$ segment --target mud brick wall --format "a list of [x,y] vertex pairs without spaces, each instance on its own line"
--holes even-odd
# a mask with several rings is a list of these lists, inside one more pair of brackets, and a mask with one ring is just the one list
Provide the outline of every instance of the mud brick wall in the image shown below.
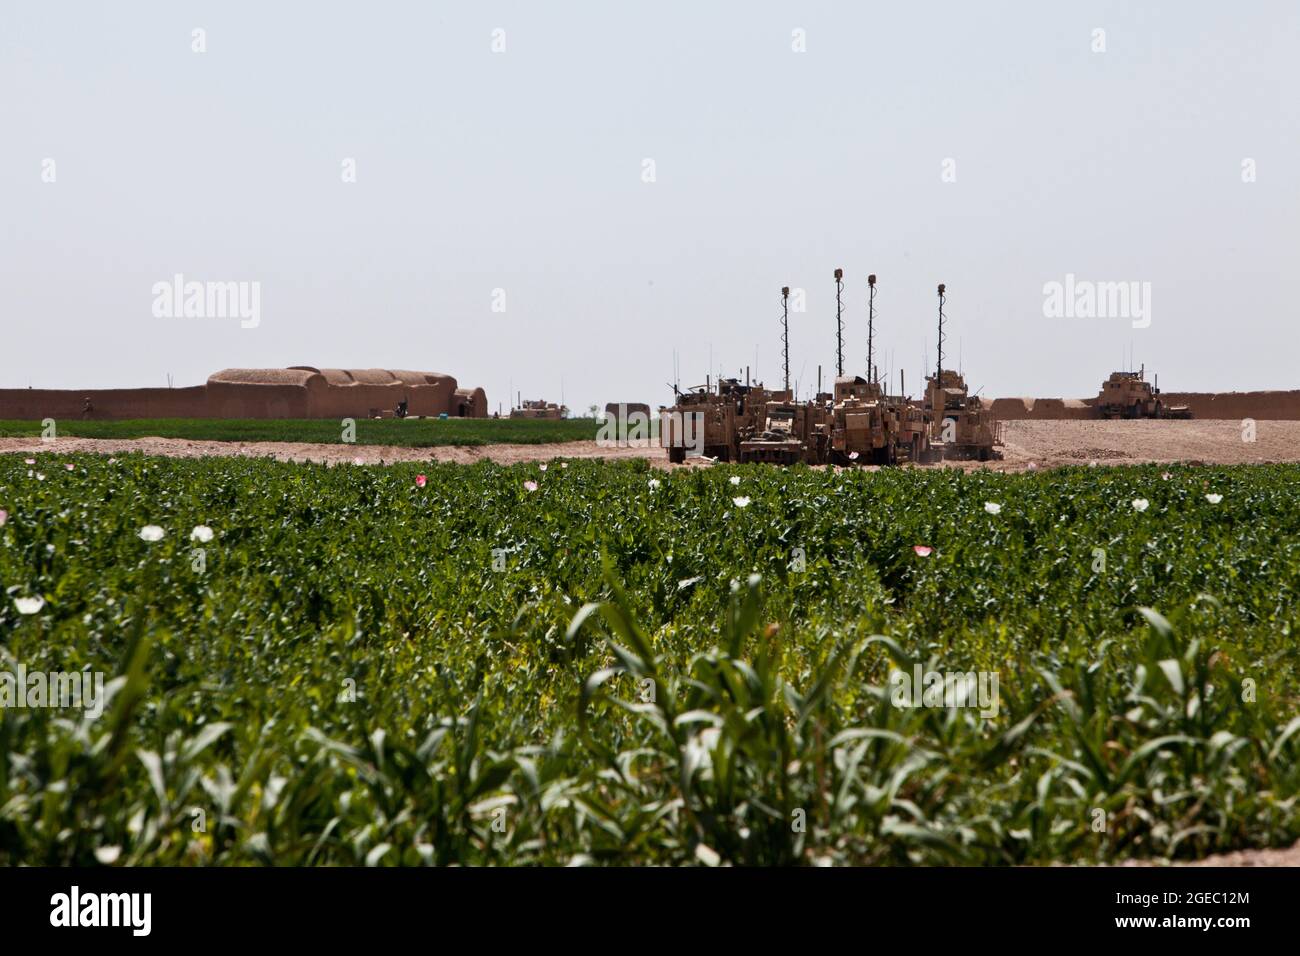
[[[369,370],[351,371],[283,370],[227,370],[213,375],[205,385],[181,388],[100,389],[0,389],[0,420],[79,420],[87,418],[97,420],[188,418],[245,419],[323,419],[364,418],[374,412],[391,412],[401,400],[407,400],[409,415],[487,417],[488,401],[483,389],[458,389],[455,378],[436,374]],[[86,398],[90,400],[91,412],[85,413]]]
[[[1300,390],[1284,391],[1269,391],[1215,393],[1162,391],[1160,398],[1165,405],[1188,405],[1196,419],[1257,420],[1300,420]],[[999,398],[992,401],[991,406],[994,416],[1000,420],[1075,420],[1092,418],[1095,399],[1023,398]]]

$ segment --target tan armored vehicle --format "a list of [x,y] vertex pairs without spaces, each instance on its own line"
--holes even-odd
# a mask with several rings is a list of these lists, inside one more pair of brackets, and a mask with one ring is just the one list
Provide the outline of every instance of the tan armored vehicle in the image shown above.
[[840,376],[834,382],[832,419],[830,445],[832,461],[837,464],[888,464],[891,444],[886,423],[886,413],[880,386],[860,376]]
[[833,416],[830,402],[817,399],[798,405],[799,412],[796,417],[797,433],[805,445],[805,460],[810,464],[824,464],[829,461],[831,452],[831,433]]
[[743,462],[791,465],[805,460],[805,447],[803,441],[796,436],[796,418],[798,410],[793,403],[773,402],[766,406],[763,430],[753,436],[740,442],[739,460]]
[[930,417],[931,442],[941,457],[949,459],[973,459],[986,462],[997,455],[996,447],[1003,444],[1000,425],[978,396],[970,396],[964,379],[957,371],[941,370],[937,376],[927,376],[925,408]]
[[[814,464],[824,463],[829,456],[831,423],[828,396],[819,395],[817,401],[797,402],[790,386],[789,363],[789,286],[781,290],[782,318],[783,389],[768,391],[759,386],[747,389],[743,411],[736,415],[734,431],[737,441],[734,458],[743,462],[759,462],[788,465],[803,462]],[[724,380],[718,391],[742,389],[737,380]],[[683,460],[685,452],[670,446],[670,462]],[[705,438],[712,444],[713,436],[710,432]],[[837,270],[835,279],[840,280],[842,274]]]
[[[876,274],[867,276],[868,294],[868,320],[867,377],[841,375],[836,378],[831,403],[831,460],[838,464],[872,464],[891,465],[906,462],[921,462],[929,459],[929,429],[925,409],[901,395],[891,396],[886,394],[877,374],[874,358],[875,299],[877,290]],[[842,354],[841,340],[837,337],[837,360]],[[904,391],[900,372],[900,392]]]
[[937,347],[938,357],[935,374],[927,377],[924,406],[929,417],[931,442],[936,458],[989,460],[999,456],[995,449],[1003,444],[1001,426],[977,396],[970,396],[964,378],[959,372],[943,368],[945,333],[945,318],[946,286],[940,282],[937,288],[939,302]]
[[697,449],[705,456],[722,461],[737,461],[740,457],[740,442],[758,433],[766,421],[766,407],[771,393],[761,386],[743,385],[736,379],[721,379],[715,392],[707,384],[678,394],[676,404],[668,409],[661,409],[660,437],[662,445],[668,449],[670,463],[683,463],[688,450]]
[[527,400],[521,402],[519,407],[511,409],[509,418],[560,420],[568,410],[567,407],[542,400]]
[[914,402],[903,396],[887,396],[885,400],[887,428],[892,437],[893,459],[896,464],[907,462],[927,463],[935,459],[930,440],[930,420],[923,403]]
[[930,460],[930,445],[928,421],[925,409],[901,396],[886,396],[879,382],[870,382],[861,376],[846,376],[836,379],[831,431],[831,460],[838,464],[866,464],[889,465]]
[[1160,397],[1160,389],[1144,380],[1144,365],[1138,372],[1113,371],[1102,387],[1094,406],[1099,416],[1105,419],[1136,419],[1143,418],[1166,419],[1192,419],[1191,409],[1187,406],[1167,406]]
[[798,463],[818,464],[826,462],[830,439],[829,416],[825,408],[813,403],[792,401],[789,392],[776,392],[766,406],[763,429],[740,442],[740,461],[790,465]]

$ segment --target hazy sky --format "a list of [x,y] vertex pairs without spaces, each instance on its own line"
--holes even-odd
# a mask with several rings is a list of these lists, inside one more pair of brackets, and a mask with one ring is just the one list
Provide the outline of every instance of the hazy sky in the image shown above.
[[[879,275],[879,365],[905,368],[914,395],[927,342],[934,358],[935,284],[947,283],[951,352],[984,395],[1090,396],[1130,348],[1172,391],[1300,387],[1300,55],[1300,3],[1040,3],[527,2],[517,3],[2,3],[0,13],[0,386],[101,387],[197,383],[224,366],[395,367],[446,371],[508,406],[507,387],[579,407],[614,400],[665,402],[677,349],[683,386],[703,381],[710,358],[731,375],[748,363],[769,383],[779,380],[779,287],[806,289],[807,312],[792,314],[792,370],[805,388],[834,363],[834,267],[845,268],[848,370],[864,367],[867,272]],[[244,329],[236,318],[156,318],[152,286],[179,273],[192,280],[260,282],[260,325]],[[1149,327],[1122,318],[1045,317],[1044,285],[1075,280],[1150,283]],[[193,52],[195,28],[205,30],[206,53]],[[347,158],[355,160],[356,182],[342,181]]]

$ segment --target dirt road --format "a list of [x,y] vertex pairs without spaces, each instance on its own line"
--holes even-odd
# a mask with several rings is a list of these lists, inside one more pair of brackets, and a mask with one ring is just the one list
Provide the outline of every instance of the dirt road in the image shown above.
[[[1214,464],[1300,462],[1300,421],[1259,421],[1255,427],[1254,441],[1244,441],[1242,425],[1234,421],[1007,421],[1004,458],[987,466],[1003,471],[1022,471],[1032,464],[1039,468],[1096,463],[1105,465],[1184,461]],[[32,438],[4,438],[0,440],[0,453],[81,452],[120,454],[134,451],[180,457],[217,456],[271,457],[284,461],[379,464],[409,461],[473,462],[487,460],[505,464],[561,458],[648,459],[658,466],[668,468],[665,450],[640,443],[633,447],[604,448],[591,441],[538,445],[503,444],[465,447],[405,448],[394,446],[257,442],[241,443],[158,438],[124,439],[62,438],[48,444]],[[961,463],[960,467],[983,467],[972,463]]]
[[500,444],[476,446],[448,446],[417,448],[380,445],[198,441],[171,438],[99,439],[67,437],[48,443],[29,438],[0,438],[0,453],[93,453],[113,455],[133,452],[174,457],[195,457],[216,456],[273,458],[277,460],[341,464],[381,464],[436,461],[466,464],[486,460],[507,464],[563,458],[603,458],[607,459],[654,458],[666,460],[664,450],[643,446],[624,448],[603,448],[590,441],[543,444]]

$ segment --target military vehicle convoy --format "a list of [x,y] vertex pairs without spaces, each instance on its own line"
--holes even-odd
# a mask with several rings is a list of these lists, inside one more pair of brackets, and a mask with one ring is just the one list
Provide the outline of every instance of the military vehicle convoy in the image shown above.
[[939,285],[939,361],[921,400],[912,400],[904,394],[888,395],[877,377],[874,361],[874,310],[876,275],[868,276],[869,303],[867,376],[843,374],[842,307],[843,271],[836,268],[837,374],[831,394],[819,392],[814,401],[796,402],[789,387],[788,323],[788,287],[782,289],[785,388],[777,392],[729,378],[679,394],[672,408],[661,408],[661,442],[668,449],[670,462],[683,463],[690,448],[714,460],[785,464],[890,465],[931,462],[944,458],[973,458],[984,462],[997,455],[996,448],[1002,444],[999,425],[977,396],[970,396],[961,374],[943,368],[945,286]]
[[1099,416],[1104,419],[1189,419],[1193,417],[1189,406],[1168,406],[1160,397],[1160,390],[1156,385],[1146,382],[1144,364],[1137,372],[1113,371],[1103,385],[1094,406]]

